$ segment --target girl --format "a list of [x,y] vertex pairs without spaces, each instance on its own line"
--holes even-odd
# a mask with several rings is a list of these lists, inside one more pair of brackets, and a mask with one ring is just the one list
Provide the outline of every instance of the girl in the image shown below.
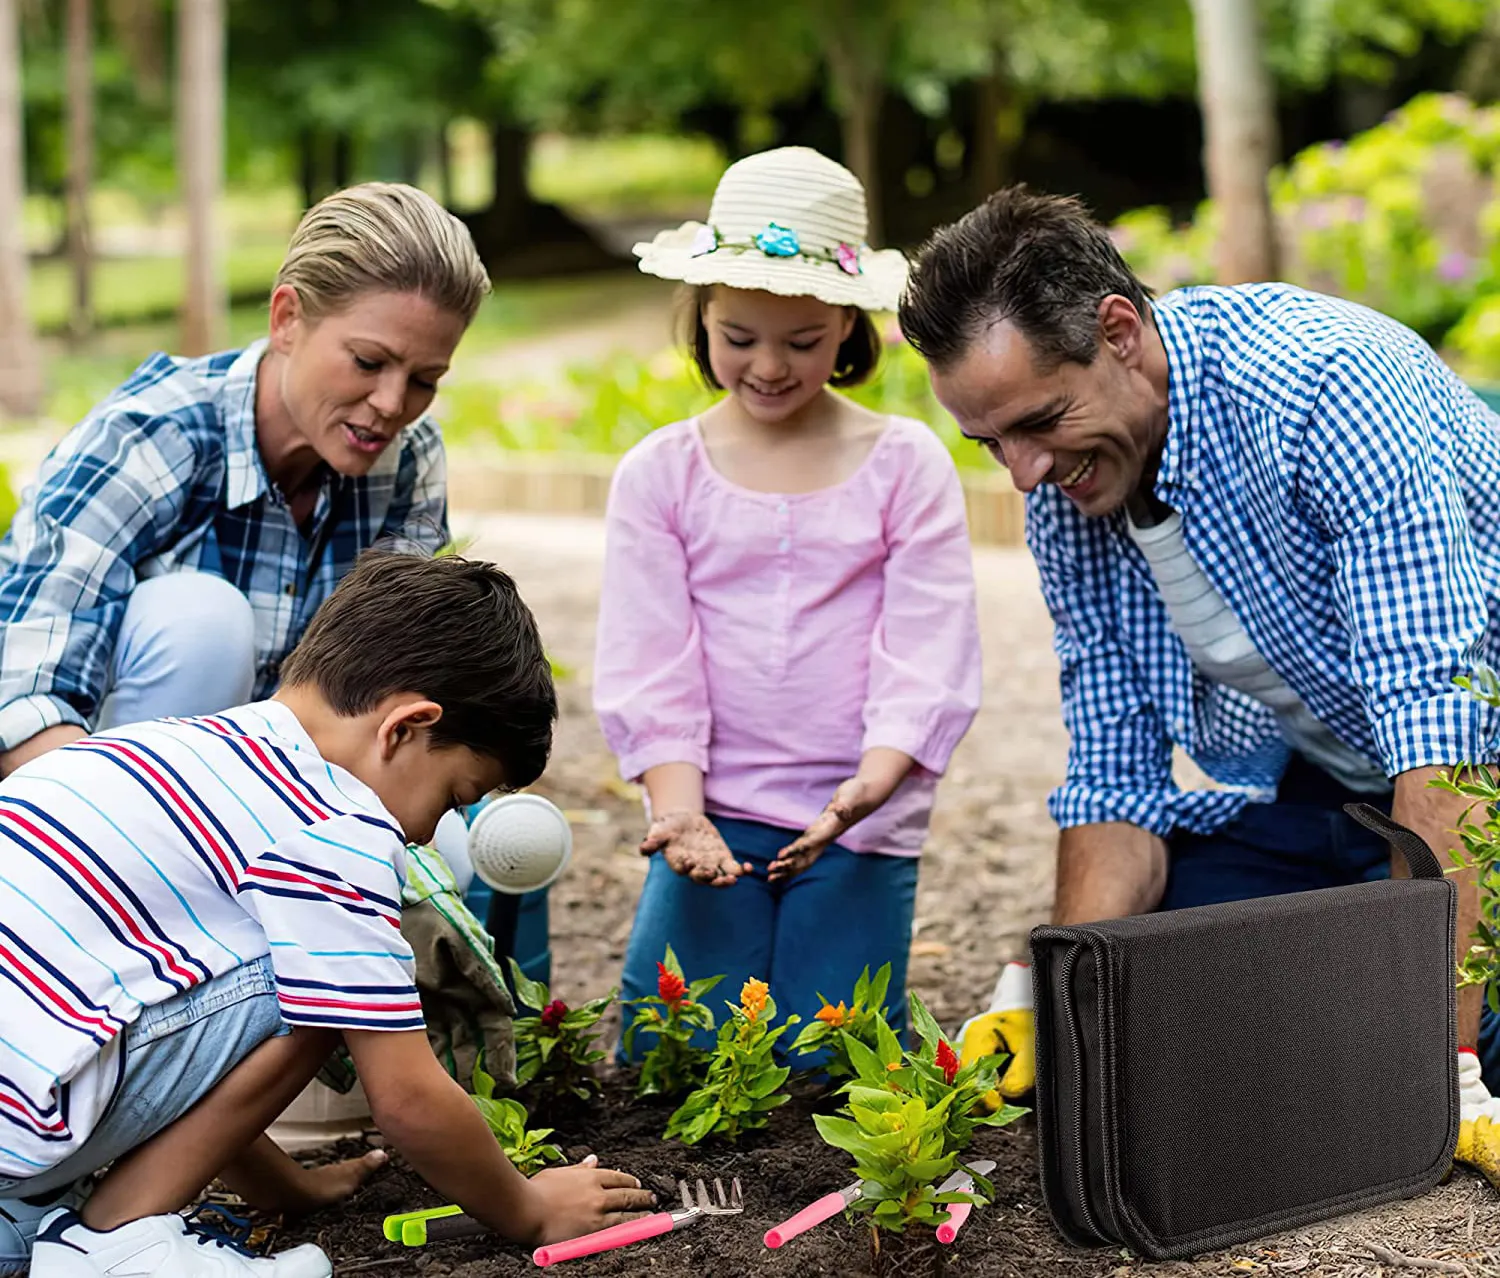
[[947,451],[921,422],[873,414],[830,389],[862,382],[875,368],[881,343],[867,310],[893,310],[906,274],[901,254],[865,247],[865,192],[849,171],[812,150],[786,147],[740,160],[722,176],[706,226],[692,223],[635,248],[644,271],[692,285],[691,354],[708,383],[728,393],[702,416],[660,428],[622,459],[611,492],[594,691],[600,723],[626,777],[644,781],[650,824],[641,852],[653,855],[625,960],[623,997],[653,993],[668,943],[692,977],[724,973],[728,992],[752,976],[767,980],[782,1011],[811,1017],[826,996],[845,999],[863,967],[892,962],[891,1006],[900,1025],[917,873],[936,782],[976,712],[981,683],[971,555],[961,488]]

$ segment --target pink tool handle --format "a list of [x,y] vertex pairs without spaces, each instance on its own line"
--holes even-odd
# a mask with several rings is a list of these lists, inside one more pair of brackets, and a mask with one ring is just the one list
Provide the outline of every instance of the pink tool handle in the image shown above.
[[647,1217],[620,1224],[576,1238],[538,1248],[533,1253],[534,1264],[545,1267],[559,1262],[583,1257],[632,1244],[670,1232],[674,1223],[672,1213],[659,1212]]
[[965,1223],[973,1208],[973,1204],[964,1202],[949,1204],[950,1219],[937,1228],[937,1238],[940,1243],[948,1244],[953,1242],[959,1228]]
[[803,1209],[787,1220],[767,1231],[764,1237],[764,1243],[769,1248],[776,1249],[791,1239],[838,1214],[847,1204],[843,1194],[836,1191],[826,1195]]

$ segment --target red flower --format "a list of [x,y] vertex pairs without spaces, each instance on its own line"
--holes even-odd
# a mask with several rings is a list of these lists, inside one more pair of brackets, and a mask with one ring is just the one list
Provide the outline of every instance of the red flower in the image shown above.
[[687,986],[683,978],[665,967],[664,963],[658,961],[658,992],[661,999],[673,1010],[680,1003],[686,1001]]
[[945,1082],[951,1086],[960,1068],[960,1060],[946,1040],[940,1040],[937,1048],[935,1062],[937,1066],[943,1073]]
[[543,1027],[555,1034],[559,1029],[564,1018],[569,1010],[566,1004],[560,999],[555,999],[542,1009],[540,1019]]

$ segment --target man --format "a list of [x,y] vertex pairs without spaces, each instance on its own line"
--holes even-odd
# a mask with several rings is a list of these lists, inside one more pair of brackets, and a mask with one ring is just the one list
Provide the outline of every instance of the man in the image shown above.
[[[1347,883],[1399,872],[1384,845],[1341,812],[1350,800],[1378,804],[1440,851],[1451,848],[1465,800],[1428,786],[1444,770],[1500,755],[1500,715],[1453,683],[1500,651],[1500,422],[1409,329],[1362,307],[1279,284],[1178,290],[1155,302],[1080,203],[1012,187],[934,235],[919,253],[899,315],[905,336],[930,361],[934,391],[968,436],[988,447],[1027,497],[1027,535],[1053,619],[1070,747],[1066,779],[1049,804],[1060,829],[1054,921],[1070,923]],[[1459,1154],[1500,1178],[1500,1032],[1475,987],[1460,993],[1459,1038],[1464,1127]],[[1030,1001],[1013,967],[1003,974],[990,1010],[964,1028],[968,1056],[1009,1047],[1018,1058],[1002,1089],[1012,1094],[1030,1085]],[[1221,788],[1183,791],[1171,779],[1173,746],[1191,757]],[[1479,887],[1469,874],[1458,875],[1461,952],[1478,918]]]

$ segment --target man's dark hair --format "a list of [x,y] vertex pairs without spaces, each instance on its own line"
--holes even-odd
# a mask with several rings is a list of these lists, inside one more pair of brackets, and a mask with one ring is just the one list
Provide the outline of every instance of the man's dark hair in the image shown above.
[[[882,352],[881,338],[872,318],[860,308],[850,307],[856,319],[849,335],[839,347],[829,385],[839,388],[861,384],[871,376],[878,366]],[[713,285],[687,286],[679,297],[679,319],[684,343],[701,378],[710,389],[723,390],[712,370],[709,349],[709,339],[703,313],[711,295]]]
[[533,615],[521,599],[511,577],[490,564],[453,555],[434,557],[377,549],[366,551],[317,611],[301,641],[281,666],[284,685],[313,685],[336,712],[351,716],[363,714],[394,693],[416,693],[439,704],[444,712],[429,734],[432,746],[465,746],[502,764],[505,786],[520,789],[538,779],[549,759],[557,702],[552,673]]
[[1098,304],[1112,293],[1125,297],[1149,321],[1151,293],[1126,264],[1107,233],[1078,199],[1035,193],[1020,185],[999,190],[957,222],[939,229],[918,249],[899,308],[899,320],[904,337],[935,367],[944,368],[959,360],[982,330],[1008,319],[1029,342],[1039,365],[1050,368],[1064,362],[1091,363],[1098,347]]

